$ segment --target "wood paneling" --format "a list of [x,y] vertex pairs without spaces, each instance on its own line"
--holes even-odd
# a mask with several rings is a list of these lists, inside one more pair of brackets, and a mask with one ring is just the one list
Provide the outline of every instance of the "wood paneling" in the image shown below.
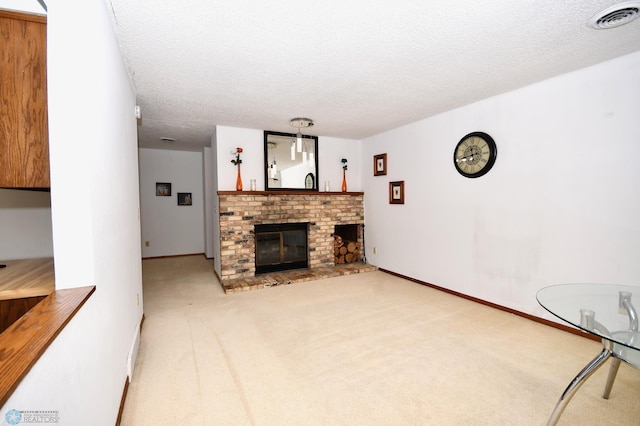
[[0,187],[13,188],[50,188],[49,167],[46,67],[46,21],[42,23],[43,17],[11,12],[0,11]]

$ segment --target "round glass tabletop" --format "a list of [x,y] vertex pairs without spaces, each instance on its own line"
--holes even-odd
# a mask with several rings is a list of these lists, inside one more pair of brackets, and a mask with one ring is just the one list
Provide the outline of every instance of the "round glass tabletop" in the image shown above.
[[614,352],[628,352],[627,348],[635,349],[624,358],[637,358],[640,365],[640,333],[638,329],[638,317],[636,309],[640,310],[640,286],[629,286],[606,284],[562,284],[546,287],[538,291],[536,297],[540,305],[556,317],[578,328],[623,346],[624,348],[613,346]]

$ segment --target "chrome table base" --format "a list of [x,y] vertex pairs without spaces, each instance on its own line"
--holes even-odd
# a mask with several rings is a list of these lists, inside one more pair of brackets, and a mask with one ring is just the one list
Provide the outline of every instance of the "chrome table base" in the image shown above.
[[562,394],[553,411],[547,423],[548,426],[556,425],[562,413],[573,396],[585,381],[596,371],[611,357],[612,361],[605,388],[603,395],[603,399],[608,399],[610,395],[621,361],[611,349],[611,342],[607,340],[603,339],[602,343],[604,347],[601,353],[599,354],[582,369],[570,383]]

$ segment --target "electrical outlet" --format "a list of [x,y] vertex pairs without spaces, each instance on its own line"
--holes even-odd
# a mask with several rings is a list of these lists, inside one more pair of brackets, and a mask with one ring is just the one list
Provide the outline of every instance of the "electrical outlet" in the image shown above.
[[377,252],[377,248],[375,247],[373,247],[373,254],[376,254]]
[[149,247],[150,243],[149,245],[149,241],[145,241],[145,247]]

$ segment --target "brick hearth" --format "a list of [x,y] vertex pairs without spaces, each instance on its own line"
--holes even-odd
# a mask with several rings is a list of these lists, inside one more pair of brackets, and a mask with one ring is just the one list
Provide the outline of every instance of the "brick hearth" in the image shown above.
[[222,285],[226,294],[260,289],[265,288],[317,280],[358,273],[369,272],[377,270],[377,267],[360,262],[357,262],[317,268],[313,269],[301,269],[262,274],[248,278],[241,278],[224,281]]
[[[362,263],[362,254],[364,250],[364,194],[360,192],[307,192],[219,191],[221,254],[221,281],[226,292],[237,291],[290,283],[376,269]],[[255,275],[255,244],[254,225],[259,224],[294,223],[308,222],[309,269]],[[358,242],[362,249],[355,263],[344,265],[334,265],[334,226],[348,224],[358,224]]]

